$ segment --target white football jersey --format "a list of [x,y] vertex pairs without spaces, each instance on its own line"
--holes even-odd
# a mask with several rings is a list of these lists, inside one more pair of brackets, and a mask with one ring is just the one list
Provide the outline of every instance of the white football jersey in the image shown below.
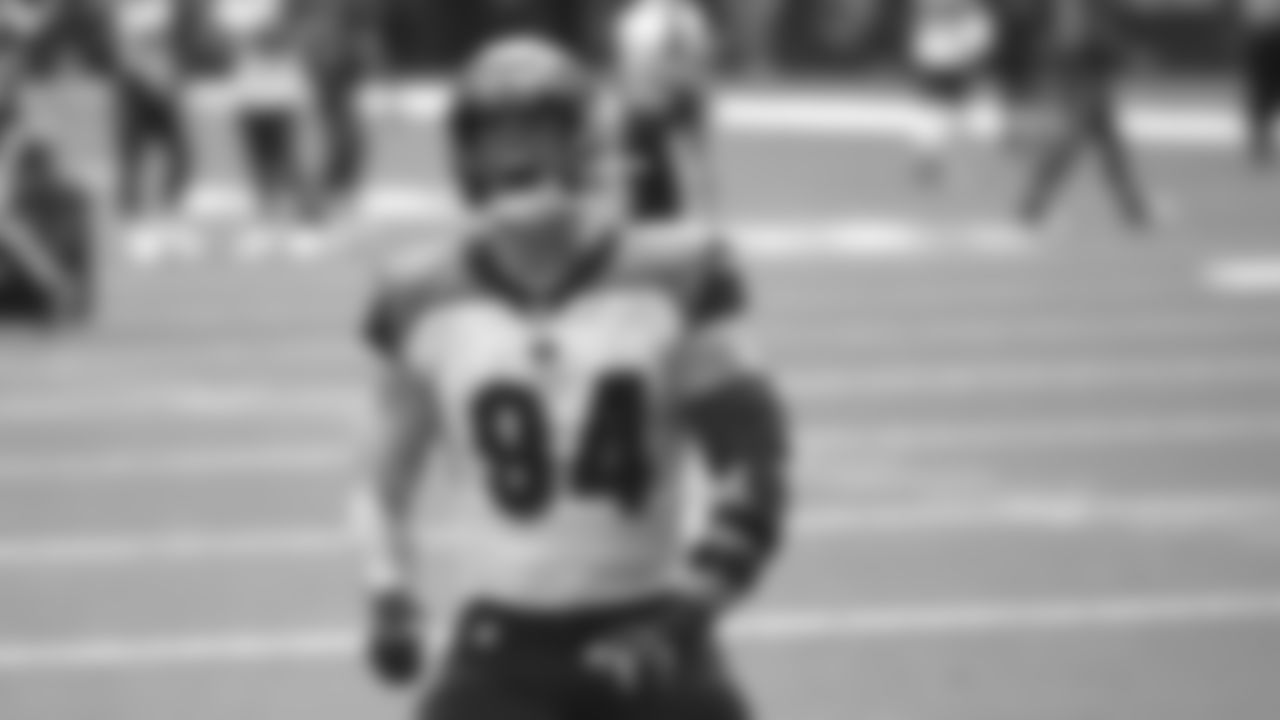
[[990,12],[979,0],[915,0],[915,20],[912,38],[912,54],[917,66],[927,69],[949,69],[970,66],[982,61],[993,49],[996,38],[995,21]]
[[296,107],[306,101],[309,89],[304,62],[299,49],[279,40],[282,30],[289,21],[287,0],[218,0],[214,13],[217,30],[233,49],[234,59],[229,85],[232,95],[240,105],[258,107]]
[[423,572],[434,607],[455,608],[476,597],[541,609],[567,609],[648,598],[667,586],[686,546],[691,510],[686,468],[691,453],[675,416],[683,384],[695,374],[693,345],[700,329],[736,313],[741,291],[720,250],[686,238],[647,238],[607,243],[589,251],[557,302],[540,308],[524,300],[481,245],[468,245],[422,267],[381,295],[369,327],[431,388],[441,425],[420,512],[429,542]]

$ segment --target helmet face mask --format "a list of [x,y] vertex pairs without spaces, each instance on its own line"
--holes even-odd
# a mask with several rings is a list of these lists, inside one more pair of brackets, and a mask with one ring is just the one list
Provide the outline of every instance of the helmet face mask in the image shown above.
[[458,133],[456,151],[462,155],[463,171],[472,201],[482,205],[508,194],[540,191],[550,187],[569,191],[576,190],[581,184],[581,167],[584,154],[582,120],[573,116],[569,108],[540,103],[532,105],[478,108],[461,120],[466,127]]
[[553,45],[539,39],[519,38],[503,41],[483,53],[465,73],[454,100],[450,130],[455,166],[466,198],[480,210],[525,194],[571,197],[583,189],[589,152],[591,94],[577,63]]

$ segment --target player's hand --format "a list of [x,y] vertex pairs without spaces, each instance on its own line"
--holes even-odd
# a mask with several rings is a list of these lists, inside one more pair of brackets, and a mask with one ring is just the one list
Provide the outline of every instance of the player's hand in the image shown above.
[[711,619],[705,606],[681,598],[672,602],[653,616],[621,630],[590,647],[584,659],[588,668],[623,693],[632,696],[645,696],[670,685],[679,677],[689,652],[709,626]]
[[419,678],[424,669],[424,655],[422,645],[421,612],[416,599],[407,591],[386,591],[376,594],[372,599],[370,609],[370,627],[366,651],[371,670],[377,678],[391,686],[399,687],[409,685]]

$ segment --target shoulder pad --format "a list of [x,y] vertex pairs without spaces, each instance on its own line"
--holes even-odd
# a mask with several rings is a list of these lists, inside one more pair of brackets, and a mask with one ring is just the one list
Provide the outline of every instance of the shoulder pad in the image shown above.
[[375,282],[372,300],[365,314],[362,331],[365,342],[379,354],[393,356],[399,353],[415,322],[428,313],[462,294],[466,285],[463,258],[463,243],[454,242],[442,247],[420,248],[399,254],[384,265]]
[[627,242],[632,264],[646,274],[659,277],[676,291],[692,324],[708,324],[735,316],[744,311],[748,303],[746,284],[729,242],[704,228],[685,226],[670,226],[638,230]]

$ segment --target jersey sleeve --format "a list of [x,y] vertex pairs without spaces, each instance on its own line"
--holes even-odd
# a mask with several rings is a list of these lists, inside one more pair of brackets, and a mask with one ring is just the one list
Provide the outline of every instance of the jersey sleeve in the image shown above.
[[721,242],[702,252],[700,261],[693,265],[685,297],[687,331],[674,367],[674,381],[684,397],[700,395],[738,377],[755,372],[760,364],[748,331],[749,292],[745,277],[734,260],[733,253]]
[[404,353],[417,325],[435,308],[455,293],[460,284],[447,256],[410,256],[384,272],[377,281],[370,300],[364,311],[359,331],[363,345],[377,356],[387,359],[397,359]]

